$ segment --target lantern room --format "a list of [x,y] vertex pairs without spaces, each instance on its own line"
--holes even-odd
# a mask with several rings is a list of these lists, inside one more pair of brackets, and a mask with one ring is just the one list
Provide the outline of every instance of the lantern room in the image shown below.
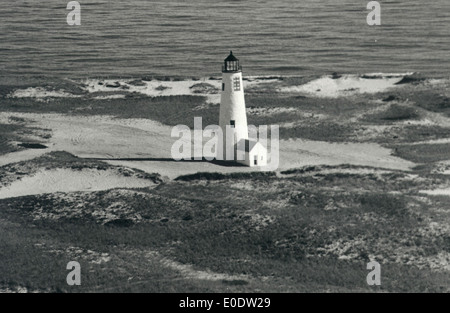
[[224,60],[224,64],[222,70],[222,72],[239,72],[243,69],[242,68],[239,64],[239,60],[233,55],[232,51],[230,51],[230,55]]

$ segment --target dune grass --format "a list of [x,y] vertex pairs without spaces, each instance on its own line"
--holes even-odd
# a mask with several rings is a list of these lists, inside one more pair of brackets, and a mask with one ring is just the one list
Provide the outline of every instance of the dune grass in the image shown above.
[[395,155],[407,160],[409,160],[418,163],[431,163],[441,161],[450,160],[450,144],[416,144],[414,145],[404,145],[394,146]]
[[397,104],[393,104],[386,108],[386,110],[373,114],[366,116],[366,120],[371,122],[384,124],[388,122],[395,122],[409,120],[414,120],[419,118],[420,116],[415,107],[409,106],[401,106]]
[[[362,169],[357,167],[323,167],[317,166],[286,171],[277,176],[272,173],[256,174],[251,173],[235,174],[201,173],[179,177],[176,181],[162,181],[161,177],[133,170],[134,174],[155,181],[155,188],[32,196],[0,200],[0,288],[25,287],[32,291],[69,292],[107,291],[112,292],[302,292],[310,291],[361,292],[449,292],[450,278],[449,272],[430,269],[440,254],[450,253],[448,198],[423,195],[418,191],[450,185],[448,177],[431,174],[431,166],[413,172],[421,177],[417,179],[400,171],[365,173],[326,173],[334,169]],[[382,99],[386,94],[368,96],[363,99],[317,99],[291,96],[280,97],[254,90],[247,99],[247,106],[298,108],[301,114],[282,113],[269,116],[249,116],[249,124],[259,125],[300,121],[299,125],[281,130],[281,138],[303,138],[328,141],[360,140],[353,135],[362,126],[395,124],[417,118],[414,105],[446,115],[447,109],[445,99],[423,95],[413,106],[406,108],[393,105],[391,109],[377,115],[363,115],[375,105],[369,101]],[[149,118],[169,125],[184,124],[193,127],[193,116],[203,116],[203,126],[217,123],[219,106],[205,104],[205,97],[189,96],[151,98],[132,94],[124,100],[63,99],[44,103],[21,99],[2,99],[0,110],[39,113],[49,112],[88,115],[111,115],[123,118]],[[397,156],[419,163],[430,163],[449,159],[450,145],[401,145],[396,143],[439,138],[447,135],[448,128],[411,125],[368,139],[394,148]],[[75,170],[94,168],[100,171],[111,166],[95,160],[82,160],[63,152],[56,152],[31,161],[13,164],[0,169],[2,183],[19,179],[39,168],[65,167]],[[372,258],[382,263],[382,287],[369,287],[366,283],[366,264]],[[69,287],[65,281],[68,271],[64,268],[69,261],[80,261],[82,268],[82,287]],[[6,142],[18,134],[19,125],[0,125],[0,143]],[[231,277],[217,280],[200,278],[199,272],[217,273]],[[305,117],[304,113],[324,114],[325,118],[319,121]],[[401,101],[412,95],[400,92],[394,96]],[[102,262],[99,256],[106,255],[109,260]],[[191,270],[180,270],[184,265]]]
[[[68,292],[102,291],[177,292],[251,292],[256,290],[269,292],[346,291],[370,292],[377,291],[447,292],[450,279],[449,273],[432,271],[425,263],[440,253],[449,252],[449,235],[444,229],[449,217],[445,212],[449,203],[440,198],[428,197],[427,202],[416,198],[416,190],[427,184],[399,172],[369,175],[333,173],[327,174],[318,169],[290,171],[286,177],[245,175],[237,177],[204,177],[200,175],[189,177],[189,181],[176,181],[161,183],[154,189],[107,191],[80,194],[37,196],[0,200],[1,241],[0,250],[5,261],[0,263],[0,286],[26,286],[31,289]],[[73,288],[65,285],[65,263],[80,260],[83,271],[83,286]],[[369,287],[365,281],[368,271],[364,268],[371,257],[382,263],[382,287]],[[198,271],[231,275],[229,279],[210,280],[196,277]],[[108,255],[110,261],[97,264],[90,259],[88,250]],[[97,213],[105,211],[115,214],[117,223],[103,224]],[[430,187],[449,183],[443,177],[427,177]],[[170,262],[193,267],[187,273],[170,266]],[[443,226],[442,231],[427,231],[430,221]],[[126,223],[118,223],[128,216],[141,216]],[[63,212],[78,212],[77,219]],[[75,248],[82,252],[73,253]]]

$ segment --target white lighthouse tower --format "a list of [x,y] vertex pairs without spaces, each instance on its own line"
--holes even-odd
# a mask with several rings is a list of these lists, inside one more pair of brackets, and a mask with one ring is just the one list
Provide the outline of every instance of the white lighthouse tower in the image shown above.
[[[248,131],[246,111],[242,75],[242,69],[237,58],[233,54],[230,50],[230,55],[224,60],[224,64],[222,68],[222,88],[220,108],[219,126],[220,126],[223,132],[223,160],[228,160],[226,153],[227,147],[234,150],[234,160],[236,157],[236,144],[242,140],[248,140]],[[226,133],[227,125],[234,129],[234,138],[227,138]]]

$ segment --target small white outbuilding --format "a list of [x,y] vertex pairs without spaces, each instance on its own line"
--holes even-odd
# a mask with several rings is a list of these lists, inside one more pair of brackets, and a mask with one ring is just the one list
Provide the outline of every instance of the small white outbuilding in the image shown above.
[[[262,166],[267,166],[267,149],[259,142],[252,140],[246,139],[242,139],[237,143],[236,152],[237,162],[244,165],[251,167]],[[245,155],[245,160],[239,160],[240,154],[241,156]]]

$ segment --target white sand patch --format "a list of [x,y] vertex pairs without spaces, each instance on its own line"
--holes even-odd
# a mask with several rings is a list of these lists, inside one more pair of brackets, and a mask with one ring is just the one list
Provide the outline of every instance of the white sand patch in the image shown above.
[[384,148],[378,144],[374,143],[332,143],[320,141],[315,141],[296,139],[298,140],[280,140],[280,169],[286,169],[302,167],[312,165],[333,165],[348,164],[373,167],[388,169],[407,170],[414,166],[414,163],[395,157],[391,155],[391,150]]
[[118,99],[125,99],[126,97],[125,95],[121,94],[114,94],[116,95],[101,96],[97,96],[93,98],[97,100],[101,100]]
[[422,262],[427,264],[431,269],[442,271],[450,271],[450,253],[442,251],[437,254],[437,255],[425,257],[423,261]]
[[[66,151],[80,157],[117,158],[137,158],[166,157],[170,156],[170,151],[173,140],[170,136],[172,128],[147,119],[118,119],[108,116],[74,116],[58,114],[52,114],[14,113],[15,116],[33,120],[36,127],[52,129],[52,136],[45,144],[49,148],[37,151],[30,150],[13,153],[6,156],[0,156],[0,164],[4,165],[30,159],[34,156],[53,151]],[[10,113],[0,113],[1,117]]]
[[246,113],[252,115],[270,115],[282,113],[294,113],[298,111],[299,110],[295,108],[271,107],[273,108],[256,107],[254,108],[247,108]]
[[398,124],[407,126],[408,125],[426,126],[433,126],[439,124],[434,121],[427,118],[419,120],[411,120],[403,121],[396,123]]
[[[187,95],[194,94],[190,88],[201,81],[188,80],[186,81],[143,81],[141,86],[136,86],[128,84],[127,82],[114,80],[105,80],[101,81],[97,80],[88,80],[83,83],[87,86],[83,88],[90,93],[101,92],[112,92],[123,91],[129,93],[137,92],[138,93],[150,96],[164,96]],[[218,89],[221,83],[220,81],[208,81],[208,85],[209,83]],[[115,88],[109,86],[120,86]]]
[[[444,188],[444,189],[426,190],[421,190],[420,193],[422,193],[430,195],[439,195],[450,196],[450,188]],[[450,175],[450,170],[449,173]]]
[[[171,152],[172,145],[179,139],[171,137],[172,128],[147,119],[121,119],[104,116],[74,116],[55,114],[0,113],[0,117],[13,115],[17,117],[33,120],[36,127],[52,129],[52,137],[45,144],[49,149],[21,151],[4,156],[0,156],[0,166],[29,159],[51,151],[66,151],[80,157],[108,159],[110,164],[119,165],[140,169],[149,173],[156,173],[173,178],[179,176],[203,171],[210,172],[229,172],[256,171],[246,167],[226,167],[207,162],[176,162],[172,159]],[[413,163],[391,156],[391,150],[382,147],[374,143],[332,143],[297,139],[297,140],[280,140],[280,160],[279,169],[289,169],[312,165],[329,165],[350,164],[392,169],[409,170]]]
[[73,98],[82,97],[79,95],[74,95],[63,90],[48,90],[44,88],[40,87],[30,87],[26,89],[19,89],[9,94],[7,97],[14,98],[32,98],[36,99],[55,98]]
[[47,291],[37,290],[31,290],[25,287],[19,286],[11,288],[0,288],[0,294],[15,294],[36,293],[42,293]]
[[24,177],[23,179],[13,182],[12,184],[0,189],[0,199],[25,196],[31,195],[46,194],[58,192],[97,191],[105,190],[122,187],[125,188],[141,188],[154,185],[152,181],[136,178],[120,176],[112,171],[99,171],[95,169],[85,169],[81,171],[74,171],[70,169],[54,169],[48,171],[42,170],[31,176]]
[[[153,97],[158,96],[168,96],[191,95],[206,96],[209,103],[220,103],[220,92],[222,84],[221,80],[204,78],[200,80],[164,81],[155,80],[149,81],[140,81],[137,85],[128,81],[112,80],[93,80],[93,79],[84,81],[84,90],[90,93],[101,92],[111,92],[138,93]],[[275,79],[269,80],[256,77],[252,77],[243,81],[244,89],[253,87],[257,85],[278,81]]]
[[397,75],[374,76],[377,74],[373,74],[373,78],[365,78],[355,75],[345,75],[334,80],[331,76],[326,76],[312,81],[300,86],[284,87],[280,89],[281,92],[296,93],[301,93],[319,97],[327,98],[328,97],[333,98],[343,96],[348,96],[356,94],[369,93],[376,93],[384,91],[395,86],[395,84],[402,80],[405,74]]
[[11,153],[3,155],[0,156],[0,167],[3,166],[13,163],[31,160],[40,156],[50,151],[46,149],[27,149],[29,150],[25,150]]
[[[450,143],[450,138],[443,138],[439,139],[424,141],[418,141],[411,143],[405,143],[404,145],[419,145],[426,144],[446,144]],[[450,160],[450,155],[449,158]]]

